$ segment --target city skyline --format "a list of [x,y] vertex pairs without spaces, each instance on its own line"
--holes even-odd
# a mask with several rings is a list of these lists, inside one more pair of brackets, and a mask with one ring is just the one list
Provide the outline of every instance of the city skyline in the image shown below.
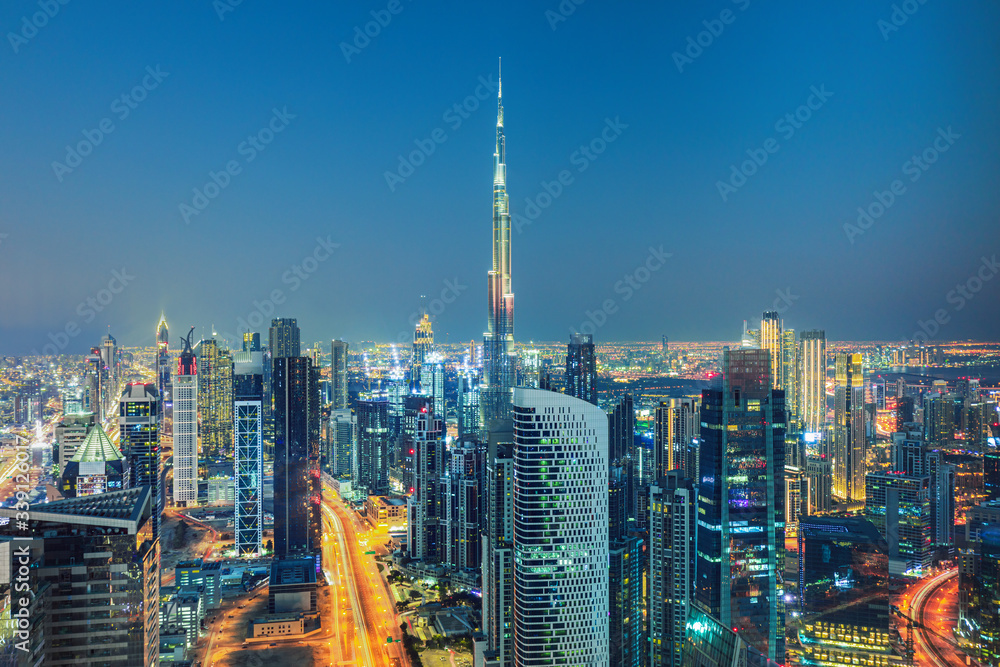
[[[507,81],[507,131],[513,150],[508,180],[519,297],[518,340],[561,340],[593,321],[596,342],[623,340],[723,340],[734,338],[732,314],[747,318],[774,308],[794,329],[824,328],[831,340],[907,340],[920,331],[935,340],[991,337],[1000,316],[988,307],[996,289],[991,230],[1000,204],[990,182],[1000,137],[991,117],[998,93],[979,84],[996,78],[996,7],[981,2],[960,14],[930,4],[895,26],[891,6],[829,10],[763,8],[742,0],[716,8],[575,8],[513,6],[500,17],[481,7],[441,11],[401,3],[399,12],[319,9],[309,22],[247,6],[169,10],[140,17],[102,7],[87,15],[66,7],[34,33],[22,27],[31,6],[7,6],[0,18],[12,28],[9,81],[31,101],[10,109],[10,167],[4,172],[6,215],[0,230],[0,276],[13,288],[0,293],[2,354],[28,354],[49,344],[78,355],[108,326],[124,346],[144,344],[160,311],[177,324],[239,338],[241,323],[297,314],[324,338],[397,341],[426,295],[439,336],[454,341],[481,337],[488,212],[481,198],[488,182],[496,56],[503,56]],[[154,268],[184,253],[190,270],[168,277]],[[386,24],[365,41],[355,34],[376,16]],[[249,47],[264,38],[279,47],[275,55],[257,54]],[[89,137],[95,144],[79,161],[66,153]],[[76,57],[52,68],[55,45]],[[130,57],[105,59],[94,40]],[[200,44],[195,53],[181,53],[175,45],[188,39]],[[437,42],[435,51],[416,49],[426,38]],[[308,314],[319,298],[329,314]],[[448,248],[447,262],[424,261]],[[840,289],[825,288],[835,271]],[[761,47],[770,32],[784,36]],[[858,221],[860,206],[874,218]],[[894,263],[882,258],[905,249]]]

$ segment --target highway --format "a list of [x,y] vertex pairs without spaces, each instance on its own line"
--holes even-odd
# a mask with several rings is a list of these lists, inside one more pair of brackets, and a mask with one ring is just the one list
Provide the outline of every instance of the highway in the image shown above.
[[[967,654],[933,633],[950,638],[954,636],[953,631],[957,625],[958,609],[958,569],[951,569],[935,576],[919,581],[906,595],[906,599],[911,598],[908,615],[934,632],[915,627],[915,664],[942,667],[966,665]],[[974,659],[970,663],[979,665]]]
[[[371,667],[388,667],[391,658],[397,658],[402,665],[407,665],[408,661],[401,643],[402,632],[399,627],[392,596],[373,559],[367,557],[366,552],[376,550],[368,545],[368,532],[358,519],[356,513],[344,507],[342,503],[332,499],[332,494],[324,493],[323,504],[325,513],[333,522],[342,554],[347,554],[347,558],[343,559],[356,627],[365,629],[361,634],[360,643],[363,649],[363,656]],[[385,641],[388,636],[394,640],[390,645]]]

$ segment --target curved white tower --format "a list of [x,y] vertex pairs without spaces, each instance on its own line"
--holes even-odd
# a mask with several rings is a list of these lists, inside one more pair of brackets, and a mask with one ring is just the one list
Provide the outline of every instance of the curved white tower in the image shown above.
[[540,667],[544,665],[586,665],[590,667],[605,667],[609,664],[608,637],[609,573],[608,472],[608,420],[605,412],[587,401],[551,391],[517,387],[513,392],[514,453],[514,664],[518,667]]

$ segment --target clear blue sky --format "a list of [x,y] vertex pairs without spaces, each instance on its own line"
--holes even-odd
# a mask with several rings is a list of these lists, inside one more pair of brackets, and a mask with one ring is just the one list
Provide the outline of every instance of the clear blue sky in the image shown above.
[[[41,10],[38,1],[13,0],[0,7],[0,76],[7,99],[0,111],[0,330],[0,354],[28,353],[71,325],[64,350],[83,352],[110,326],[121,344],[151,344],[158,315],[165,310],[175,339],[190,325],[233,333],[275,289],[284,300],[276,315],[298,317],[305,342],[332,338],[389,340],[409,331],[422,294],[433,299],[457,279],[459,295],[434,319],[439,340],[479,339],[486,325],[486,271],[490,264],[491,176],[496,103],[491,91],[465,119],[449,112],[503,65],[509,191],[516,214],[564,169],[574,180],[513,242],[517,340],[560,340],[610,299],[612,312],[595,339],[736,339],[744,318],[755,319],[788,289],[794,297],[783,313],[787,327],[824,328],[831,339],[906,339],[940,308],[948,317],[937,338],[997,338],[999,275],[959,308],[947,293],[982,270],[981,257],[1000,253],[1000,107],[1000,8],[993,2],[949,3],[929,0],[890,33],[892,2],[799,3],[747,0],[631,6],[588,0],[552,28],[559,2],[439,3],[402,0],[395,15],[382,3],[241,3],[219,18],[220,3],[67,3],[35,32],[23,23]],[[850,242],[844,227],[898,178],[905,188],[881,217]],[[179,208],[231,161],[239,173],[187,225]],[[436,130],[447,139],[392,191],[384,175]],[[717,182],[767,144],[767,161],[724,201]],[[953,139],[914,183],[903,165],[950,127]],[[630,295],[623,282],[660,246],[672,256]],[[601,136],[608,118],[628,126],[592,161],[573,154]],[[339,245],[304,281],[289,272],[317,249],[317,236]],[[103,123],[114,128],[69,172],[66,153]],[[392,18],[359,52],[343,53],[374,13]],[[271,124],[275,109],[295,116],[273,121],[282,130],[260,151],[243,142]],[[815,108],[797,129],[775,123],[811,100]],[[707,45],[679,70],[675,56],[711,27],[700,39]],[[123,267],[127,284],[118,294],[103,291]],[[145,82],[141,101],[119,99]],[[824,88],[833,94],[823,101],[809,95]]]

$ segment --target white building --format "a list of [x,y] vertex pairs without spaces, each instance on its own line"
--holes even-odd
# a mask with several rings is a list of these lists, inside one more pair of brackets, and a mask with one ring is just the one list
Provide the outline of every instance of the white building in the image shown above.
[[517,387],[513,392],[514,453],[514,663],[516,667],[566,665],[608,666],[609,544],[608,503],[608,420],[605,411],[586,401],[552,391]]
[[175,505],[190,506],[197,504],[198,490],[198,436],[197,405],[198,399],[197,366],[195,356],[191,348],[190,333],[178,363],[178,368],[173,383],[173,497]]

